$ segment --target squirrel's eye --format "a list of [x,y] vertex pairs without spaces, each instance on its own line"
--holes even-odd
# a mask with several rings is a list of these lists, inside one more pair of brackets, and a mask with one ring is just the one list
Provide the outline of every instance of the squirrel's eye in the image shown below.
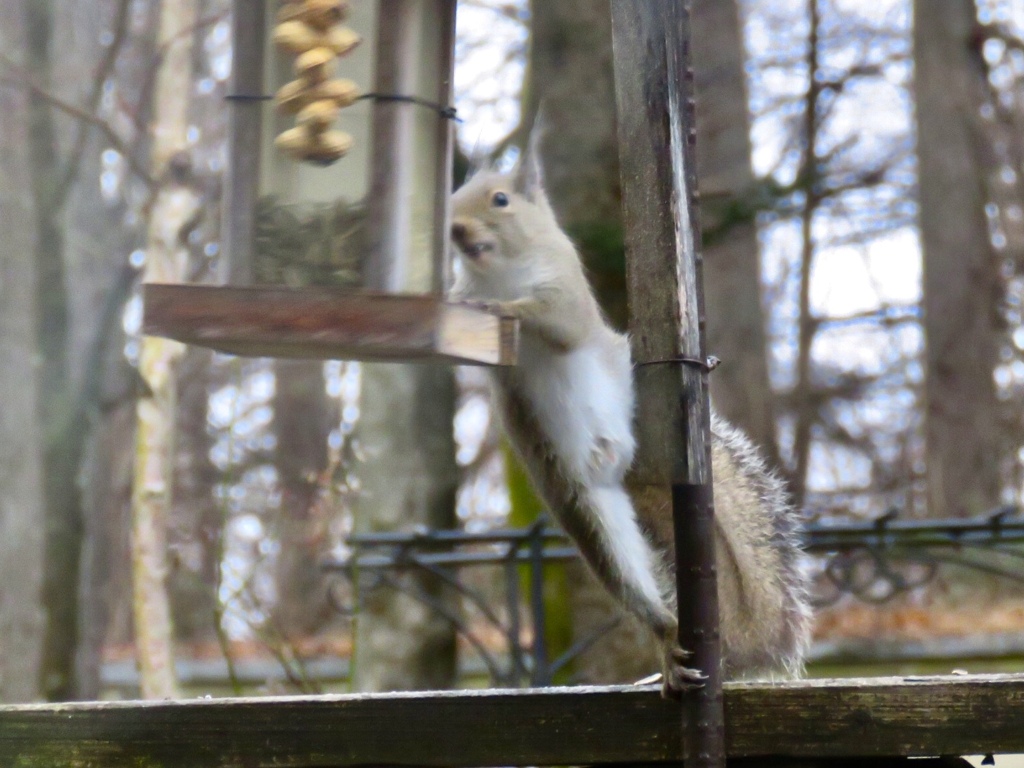
[[502,192],[495,192],[492,198],[492,204],[496,207],[507,207],[510,201],[506,193]]

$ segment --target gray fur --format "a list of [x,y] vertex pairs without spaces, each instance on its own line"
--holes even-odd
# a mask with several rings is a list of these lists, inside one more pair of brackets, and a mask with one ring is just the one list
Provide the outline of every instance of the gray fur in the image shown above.
[[[607,326],[588,284],[576,250],[557,223],[543,190],[536,135],[510,175],[491,170],[476,174],[453,198],[453,239],[467,266],[454,295],[521,320],[520,365],[493,371],[496,402],[510,440],[542,498],[576,542],[588,565],[608,591],[657,637],[667,693],[675,693],[699,677],[683,665],[685,654],[677,647],[673,581],[669,577],[674,566],[670,488],[630,487],[627,469],[636,446],[630,425],[634,400],[627,340]],[[778,478],[768,470],[756,449],[740,431],[712,416],[712,462],[716,515],[716,548],[724,669],[726,676],[796,675],[801,672],[809,634],[809,611],[797,537],[798,519]]]
[[[810,640],[811,609],[808,597],[809,586],[807,577],[801,566],[800,514],[791,505],[783,481],[767,465],[760,452],[744,433],[712,412],[712,444],[719,446],[733,459],[740,475],[754,488],[758,502],[757,506],[745,511],[750,515],[767,517],[772,532],[770,543],[779,560],[779,569],[770,573],[743,573],[744,579],[770,579],[775,583],[784,599],[784,620],[780,626],[776,645],[766,649],[769,661],[765,668],[735,669],[736,674],[744,674],[780,672],[793,677],[801,676]],[[728,480],[728,476],[716,480],[715,485]]]

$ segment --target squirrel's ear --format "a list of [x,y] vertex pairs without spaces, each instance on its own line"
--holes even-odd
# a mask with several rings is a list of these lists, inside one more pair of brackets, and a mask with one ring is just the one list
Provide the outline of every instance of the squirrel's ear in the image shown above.
[[532,202],[539,203],[546,202],[543,179],[543,169],[540,154],[540,142],[543,133],[542,114],[540,108],[535,117],[526,147],[517,163],[514,171],[515,191],[522,195]]
[[467,165],[463,183],[467,182],[480,172],[487,169],[488,165],[488,160],[486,156],[477,152],[467,155]]

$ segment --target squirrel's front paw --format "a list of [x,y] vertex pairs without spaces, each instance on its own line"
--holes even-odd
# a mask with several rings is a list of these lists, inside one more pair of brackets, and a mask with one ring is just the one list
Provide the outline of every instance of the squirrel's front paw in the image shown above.
[[662,698],[678,699],[682,697],[683,692],[703,687],[707,677],[699,670],[688,667],[684,664],[692,654],[675,644],[665,649],[663,661],[663,679]]
[[505,315],[512,314],[509,310],[508,303],[497,300],[482,299],[464,301],[467,306],[486,312],[494,314]]

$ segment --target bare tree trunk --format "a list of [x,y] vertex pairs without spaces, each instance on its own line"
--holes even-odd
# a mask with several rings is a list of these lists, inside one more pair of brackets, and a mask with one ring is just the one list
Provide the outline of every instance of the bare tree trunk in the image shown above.
[[[32,159],[32,192],[34,199],[36,231],[34,261],[37,270],[36,299],[39,353],[39,415],[43,437],[47,565],[44,578],[44,592],[47,609],[42,674],[45,696],[52,701],[73,698],[75,648],[77,641],[77,610],[79,563],[82,534],[82,507],[77,478],[86,429],[78,411],[69,358],[69,311],[66,292],[64,209],[67,200],[64,175],[54,109],[41,92],[33,92],[31,99],[32,129],[28,138]],[[28,27],[28,68],[40,88],[53,90],[55,5],[50,2],[30,2],[26,3]]]
[[[118,225],[121,214],[99,198],[91,183],[86,194],[77,179],[99,177],[100,133],[86,120],[59,117],[68,105],[94,116],[128,34],[129,0],[104,3],[99,14],[95,3],[73,2],[57,8],[53,2],[26,3],[27,62],[24,68],[2,62],[11,82],[22,81],[30,94],[31,129],[27,138],[31,160],[31,185],[35,225],[36,309],[40,391],[38,416],[43,436],[46,552],[44,592],[47,607],[42,676],[45,695],[52,701],[80,697],[75,670],[81,620],[78,605],[86,587],[79,581],[85,510],[81,484],[90,435],[98,416],[107,353],[119,335],[120,315],[132,282],[124,278],[123,260],[134,232]],[[92,80],[81,80],[81,72],[93,73]],[[111,36],[107,46],[99,44],[106,33]]]
[[[40,668],[45,616],[42,591],[44,548],[41,438],[37,421],[36,310],[36,273],[32,258],[34,241],[29,151],[30,119],[28,99],[24,91],[2,84],[0,88],[0,232],[0,275],[4,276],[0,292],[0,391],[5,394],[0,416],[0,649],[0,702],[37,701],[41,692]],[[0,51],[17,62],[25,53],[27,14],[23,2],[0,4]]]
[[[361,450],[367,459],[359,471],[361,493],[356,521],[359,531],[407,530],[418,527],[437,529],[454,527],[458,478],[453,431],[455,388],[453,370],[442,366],[375,365],[364,367],[360,429]],[[451,688],[455,678],[455,637],[451,625],[431,608],[404,592],[386,586],[366,594],[356,626],[355,659],[352,683],[355,690],[366,691]],[[436,578],[407,573],[396,576],[397,583],[436,602],[447,598]]]
[[817,194],[819,170],[817,154],[820,86],[816,77],[818,68],[820,17],[817,0],[808,0],[810,26],[806,58],[808,86],[804,101],[803,142],[803,156],[800,172],[804,185],[805,197],[801,217],[802,251],[800,265],[798,333],[795,396],[795,415],[792,489],[795,506],[801,508],[805,499],[813,428],[817,413],[812,402],[812,348],[817,325],[810,306],[810,287],[815,250],[813,222],[820,201]]
[[[75,649],[73,699],[96,699],[100,695],[102,656],[105,642],[130,642],[130,509],[135,420],[136,372],[124,357],[123,311],[137,276],[127,256],[143,242],[143,227],[127,225],[132,195],[143,183],[130,175],[123,180],[115,200],[97,193],[95,180],[101,178],[109,138],[84,121],[65,119],[58,124],[65,127],[64,175],[76,181],[67,188],[65,257],[69,358],[78,425],[71,427],[64,441],[75,445],[79,469],[64,482],[76,484],[81,496],[82,540],[78,580],[77,645]],[[123,101],[133,104],[140,126],[149,118],[147,65],[154,54],[157,9],[149,8],[141,18],[131,0],[109,0],[99,5],[93,0],[76,0],[62,4],[54,30],[55,59],[52,79],[66,91],[65,98],[102,117],[102,96],[114,81]],[[125,139],[145,143],[145,134],[125,135]],[[91,72],[91,81],[82,82],[79,73]]]
[[[168,584],[175,638],[195,644],[223,639],[218,628],[224,612],[218,593],[226,504],[214,495],[217,484],[225,478],[209,456],[215,442],[208,423],[210,391],[217,369],[212,351],[191,345],[183,353],[175,374],[174,454],[168,544],[172,564]],[[219,240],[222,203],[219,174],[206,166],[200,153],[193,181],[203,196],[202,211],[188,240],[202,243]],[[209,138],[224,133],[227,112],[222,98],[193,98],[187,103],[187,121],[201,137],[195,145],[197,153],[209,152]],[[211,75],[209,55],[202,52],[202,41],[208,38],[211,20],[224,19],[231,9],[231,0],[195,0],[196,29],[188,31],[197,38],[193,78],[197,82]],[[185,271],[188,281],[202,282],[212,277],[210,258],[193,243]]]
[[129,401],[119,405],[107,414],[95,430],[83,471],[86,494],[84,502],[87,509],[82,555],[78,643],[76,659],[76,694],[79,699],[94,700],[101,696],[101,671],[104,645],[109,641],[123,642],[129,639],[115,631],[112,638],[110,628],[122,624],[116,619],[130,604],[130,535],[132,467],[135,414],[134,403]]
[[278,534],[280,548],[276,568],[277,599],[273,610],[277,626],[285,635],[313,633],[331,618],[332,610],[326,591],[326,583],[318,565],[322,537],[315,536],[316,507],[321,491],[321,477],[328,463],[327,439],[332,425],[332,412],[326,397],[323,364],[319,362],[281,360],[275,363],[274,429],[277,439],[275,463],[281,497]]
[[[124,356],[120,321],[136,272],[124,263],[111,285],[109,271],[94,263],[94,272],[106,272],[106,293],[89,319],[95,337],[88,346],[83,375],[87,382],[79,390],[82,429],[88,428],[88,439],[83,435],[75,481],[81,487],[82,521],[81,559],[77,579],[75,643],[69,649],[73,654],[73,676],[68,692],[73,698],[91,700],[99,697],[103,648],[113,607],[125,594],[114,589],[120,575],[122,584],[130,569],[127,542],[130,516],[132,448],[134,433],[135,375]],[[89,280],[82,279],[80,285],[89,286]],[[114,249],[123,256],[126,248]]]
[[[134,399],[127,399],[109,413],[96,431],[86,468],[87,503],[92,510],[86,519],[87,531],[83,549],[82,588],[82,623],[78,670],[83,698],[95,698],[89,691],[99,691],[103,646],[126,646],[133,642],[132,500],[134,473],[136,417],[137,407]],[[135,371],[131,368],[133,384]]]
[[759,247],[753,201],[748,199],[754,187],[751,154],[749,107],[744,70],[745,54],[739,9],[735,0],[694,0],[692,5],[693,51],[697,105],[697,164],[701,188],[704,270],[708,352],[725,361],[710,378],[714,406],[726,419],[742,428],[758,446],[773,467],[779,466],[773,393],[768,372]]
[[[114,569],[128,569],[128,558],[111,560],[109,545],[118,532],[108,520],[112,507],[123,513],[124,476],[114,480],[93,470],[123,465],[126,451],[130,456],[130,441],[109,440],[107,432],[123,434],[124,412],[134,397],[132,375],[123,354],[125,338],[121,320],[134,283],[135,270],[127,264],[127,255],[140,243],[140,227],[125,226],[129,192],[135,182],[130,177],[123,182],[124,192],[115,200],[97,194],[95,180],[101,177],[107,137],[84,121],[57,115],[55,121],[61,137],[60,192],[53,192],[53,217],[59,217],[64,231],[62,252],[64,283],[60,286],[66,318],[67,379],[61,382],[66,393],[62,401],[70,414],[58,426],[47,481],[62,490],[54,495],[55,513],[70,523],[48,561],[48,579],[60,596],[65,609],[51,614],[48,647],[53,650],[47,670],[48,696],[53,699],[89,699],[97,697],[103,640],[106,634],[108,578]],[[118,62],[129,69],[134,46],[152,42],[144,28],[131,32],[131,0],[110,0],[98,5],[90,0],[62,3],[54,16],[50,80],[59,96],[99,116],[102,94],[114,78],[123,94],[131,93],[118,71]],[[90,484],[95,483],[105,490],[97,493]]]
[[[357,531],[454,528],[458,474],[454,443],[455,377],[450,366],[364,365],[361,392],[360,441],[366,460],[359,472],[361,490],[356,515]],[[397,589],[385,587],[367,594],[356,624],[353,688],[371,691],[452,687],[456,670],[455,630],[449,621],[411,594],[418,594],[454,613],[459,604],[435,577],[420,573],[396,574]],[[375,139],[372,158],[375,171],[368,199],[367,221],[374,231],[364,270],[368,287],[378,290],[430,291],[435,287],[432,253],[411,237],[416,228],[430,225],[409,201],[408,194],[422,194],[434,184],[412,160],[419,129],[403,105],[377,104],[374,109]],[[424,13],[437,5],[409,0],[388,0],[379,4],[378,35],[390,45],[379,45],[375,89],[384,92],[410,93],[416,88],[418,73],[412,62],[433,52],[421,50],[417,39],[424,25]]]
[[213,493],[220,475],[209,456],[213,441],[207,426],[210,376],[213,353],[200,347],[189,347],[184,353],[177,368],[174,453],[169,531],[169,547],[175,554],[168,584],[173,612],[172,616],[176,637],[193,641],[211,640],[215,638],[218,612],[216,541],[221,529],[221,506]]
[[602,306],[615,326],[626,327],[625,263],[615,113],[609,0],[563,0],[548,2],[535,0],[531,5],[532,37],[521,130],[529,129],[539,103],[543,103],[545,130],[543,153],[548,191],[561,223],[578,244]]
[[[179,343],[147,336],[143,341],[138,370],[149,388],[149,396],[139,401],[133,505],[133,556],[135,633],[143,697],[150,698],[176,697],[178,691],[173,667],[173,633],[166,581],[168,573],[166,541],[173,453],[174,371],[183,349]],[[199,197],[188,185],[189,169],[185,151],[189,98],[192,91],[192,30],[196,19],[196,0],[169,0],[162,5],[157,41],[165,51],[154,90],[154,135],[151,164],[160,183],[150,215],[145,282],[181,282],[188,255],[181,235],[198,211]]]
[[933,517],[975,515],[995,506],[1000,499],[999,474],[1001,452],[993,371],[998,359],[998,339],[1002,329],[998,311],[1002,293],[996,255],[991,246],[985,212],[985,169],[981,149],[985,141],[979,113],[987,89],[982,63],[971,40],[977,13],[973,0],[915,0],[914,32],[921,232],[924,255],[924,299],[926,346],[926,457],[928,512]]

